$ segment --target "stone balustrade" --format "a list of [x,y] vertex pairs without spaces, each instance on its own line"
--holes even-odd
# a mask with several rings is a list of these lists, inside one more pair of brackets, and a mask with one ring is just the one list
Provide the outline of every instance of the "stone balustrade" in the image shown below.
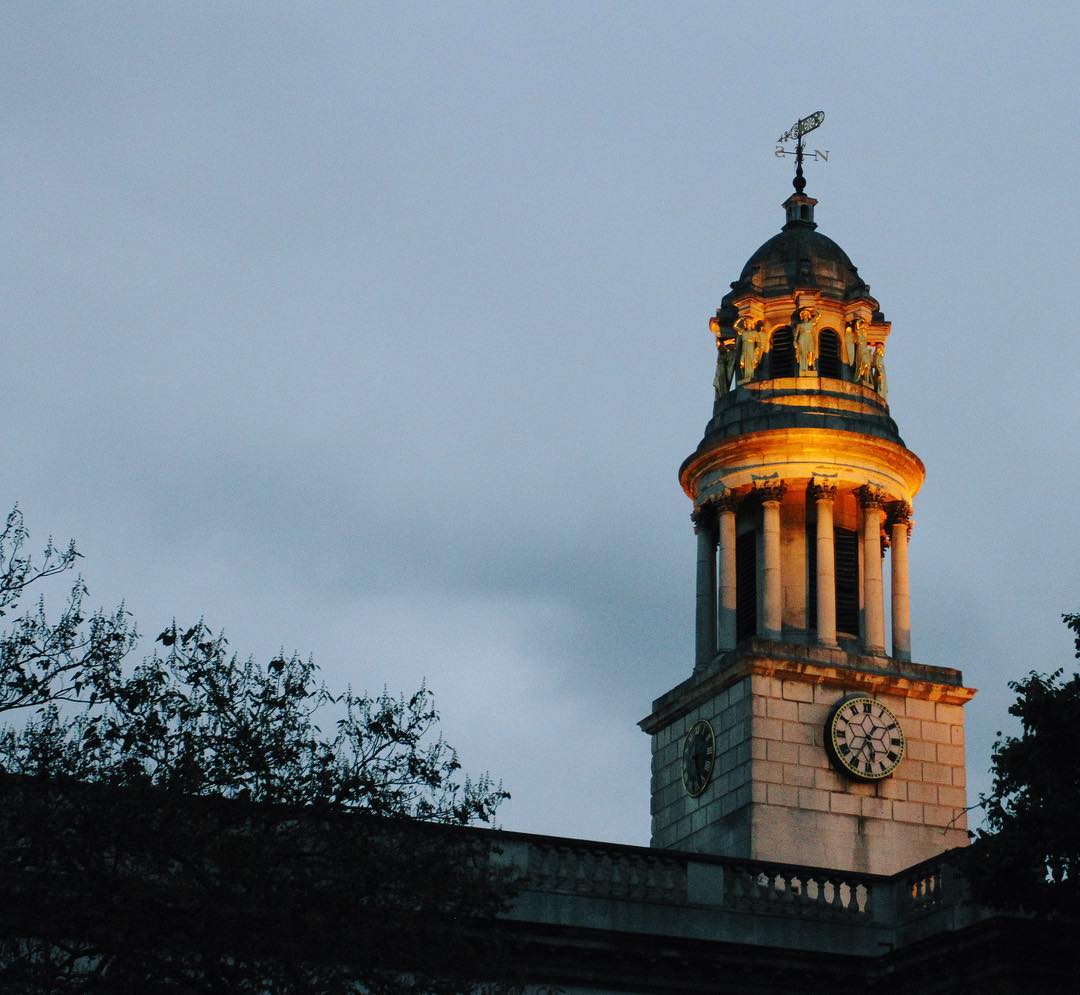
[[508,918],[560,926],[573,925],[623,931],[786,946],[790,948],[878,955],[884,949],[895,948],[943,927],[956,928],[987,914],[964,899],[962,882],[945,856],[888,877],[835,870],[566,839],[498,832],[499,860],[515,867],[522,889]]

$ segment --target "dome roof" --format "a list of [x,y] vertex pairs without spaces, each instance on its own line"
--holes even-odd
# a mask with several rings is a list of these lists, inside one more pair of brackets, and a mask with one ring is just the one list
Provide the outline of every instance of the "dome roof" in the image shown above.
[[731,292],[724,297],[725,303],[746,293],[769,297],[791,295],[797,290],[817,290],[825,297],[840,300],[869,298],[869,286],[859,275],[857,269],[843,249],[828,237],[816,231],[813,215],[814,200],[796,192],[785,204],[788,220],[782,231],[767,241],[754,252],[743,268],[738,280],[731,285]]

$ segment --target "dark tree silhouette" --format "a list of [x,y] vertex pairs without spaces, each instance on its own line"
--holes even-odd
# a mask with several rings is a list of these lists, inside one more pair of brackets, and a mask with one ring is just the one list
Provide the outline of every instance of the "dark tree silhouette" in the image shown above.
[[[1033,673],[1009,685],[1018,697],[1008,711],[1021,720],[1019,736],[998,736],[992,758],[993,785],[990,793],[979,797],[986,816],[986,827],[972,832],[972,845],[961,853],[961,862],[976,898],[990,906],[1050,916],[1080,916],[1080,765],[1077,761],[1077,744],[1080,731],[1080,673],[1064,681],[1062,669],[1049,674]],[[1076,656],[1080,659],[1080,614],[1064,614],[1063,619],[1076,638]]]
[[424,686],[408,697],[329,692],[312,661],[283,653],[264,666],[239,658],[201,621],[186,629],[173,624],[158,636],[159,649],[130,669],[123,666],[138,637],[127,613],[84,615],[85,585],[78,579],[60,617],[50,621],[43,606],[19,616],[19,599],[33,582],[71,569],[79,555],[72,544],[60,553],[49,544],[38,568],[23,551],[28,534],[17,511],[1,537],[0,610],[12,618],[0,643],[0,710],[28,712],[25,724],[0,729],[0,863],[7,899],[0,913],[0,989],[31,992],[459,992],[475,990],[502,971],[490,923],[509,898],[510,886],[483,833],[462,827],[488,822],[506,793],[489,779],[464,777],[454,751],[439,736],[432,696]]

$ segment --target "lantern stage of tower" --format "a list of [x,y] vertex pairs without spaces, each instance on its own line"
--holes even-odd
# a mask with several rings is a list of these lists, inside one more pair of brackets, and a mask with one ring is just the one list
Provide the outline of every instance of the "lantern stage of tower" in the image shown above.
[[[816,230],[815,201],[798,186],[784,204],[784,229],[754,252],[709,322],[717,347],[714,411],[701,442],[681,466],[679,480],[692,503],[697,546],[695,665],[691,677],[657,700],[642,725],[653,743],[652,806],[653,845],[886,874],[966,842],[962,707],[973,695],[957,670],[912,663],[908,562],[914,500],[924,478],[924,464],[906,447],[889,412],[885,353],[891,326],[844,250]],[[883,561],[888,556],[888,614]]]

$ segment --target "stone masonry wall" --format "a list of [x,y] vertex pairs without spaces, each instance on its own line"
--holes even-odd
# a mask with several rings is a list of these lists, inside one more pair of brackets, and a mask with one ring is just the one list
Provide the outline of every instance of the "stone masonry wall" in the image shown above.
[[[834,771],[824,751],[824,723],[831,706],[848,691],[832,685],[754,674],[746,675],[653,735],[652,806],[652,842],[654,846],[888,874],[966,842],[966,801],[962,706],[883,693],[874,695],[895,713],[905,734],[905,757],[894,776],[875,783],[856,782]],[[699,719],[708,719],[716,734],[716,761],[711,782],[699,798],[689,797],[682,782],[682,749],[686,731]]]
[[[752,709],[749,677],[744,677],[659,731],[652,738],[652,845],[667,848],[699,849],[733,854],[742,853],[748,840],[736,841],[737,827],[730,832],[718,830],[721,822],[741,810],[743,814],[743,836],[749,837],[748,807],[751,800],[751,773]],[[683,784],[682,755],[685,733],[700,719],[710,721],[716,738],[715,764],[710,783],[699,798],[690,797]],[[726,844],[732,848],[715,849]],[[714,838],[719,831],[723,838]]]

